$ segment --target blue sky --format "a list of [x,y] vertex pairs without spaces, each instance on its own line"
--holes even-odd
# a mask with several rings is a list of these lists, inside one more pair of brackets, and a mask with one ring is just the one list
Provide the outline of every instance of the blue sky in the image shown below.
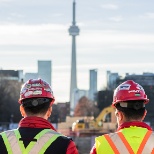
[[[76,0],[76,16],[77,24],[80,29],[80,34],[77,38],[77,72],[78,88],[83,89],[89,89],[89,69],[98,69],[98,91],[105,85],[105,74],[107,70],[121,74],[126,73],[131,73],[141,74],[144,72],[150,72],[154,73],[154,7],[154,0],[131,0],[127,1],[117,0],[112,0],[108,1],[102,0]],[[0,68],[5,69],[24,70],[24,73],[29,72],[37,72],[37,60],[52,60],[52,70],[53,68],[52,81],[53,89],[57,101],[69,101],[70,74],[71,52],[71,38],[68,33],[68,29],[72,22],[72,4],[73,0],[43,0],[45,1],[39,0],[0,0]]]

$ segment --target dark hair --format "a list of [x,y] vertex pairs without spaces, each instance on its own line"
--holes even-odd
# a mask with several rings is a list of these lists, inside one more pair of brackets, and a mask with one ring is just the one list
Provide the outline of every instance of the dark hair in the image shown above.
[[[115,106],[117,109],[118,110],[122,112],[123,112],[124,115],[127,121],[134,120],[138,120],[142,119],[142,116],[143,118],[145,112],[144,101],[140,100],[135,100],[131,101],[124,102],[122,103],[127,103],[128,105],[128,107],[121,107],[120,104],[122,102],[117,103]],[[135,103],[137,104],[141,104],[142,106],[141,108],[137,109],[133,108],[133,107]]]
[[23,100],[23,103],[22,104],[26,113],[32,115],[40,114],[44,115],[47,111],[50,105],[51,101],[51,99],[45,98],[29,98],[31,99],[27,99]]

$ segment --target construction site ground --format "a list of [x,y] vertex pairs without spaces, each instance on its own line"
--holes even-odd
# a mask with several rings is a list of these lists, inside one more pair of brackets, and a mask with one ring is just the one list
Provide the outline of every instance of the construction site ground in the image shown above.
[[94,144],[95,138],[96,137],[100,135],[101,135],[103,134],[93,130],[90,131],[92,132],[87,131],[81,132],[72,132],[72,126],[73,122],[74,122],[79,119],[84,118],[86,117],[69,117],[69,115],[66,119],[66,122],[58,123],[57,127],[57,131],[63,134],[72,138],[76,145],[78,149],[79,153],[80,154],[89,154],[91,149]]

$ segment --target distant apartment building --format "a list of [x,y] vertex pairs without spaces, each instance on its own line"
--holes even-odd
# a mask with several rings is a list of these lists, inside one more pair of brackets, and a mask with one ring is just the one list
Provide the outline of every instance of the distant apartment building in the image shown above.
[[108,90],[112,90],[116,88],[117,84],[116,85],[116,80],[119,79],[119,74],[117,73],[112,73],[109,71],[108,70],[106,76],[107,74],[107,88]]
[[110,90],[114,90],[118,85],[127,80],[133,80],[143,86],[154,86],[154,73],[144,72],[142,73],[144,74],[131,74],[127,73],[122,77],[118,75],[120,74],[116,73],[112,73],[109,71],[107,71],[107,89]]
[[89,84],[89,99],[93,101],[95,100],[95,95],[97,92],[97,69],[93,69],[91,70],[90,71]]
[[38,79],[38,73],[25,73],[24,78],[24,82],[28,81],[30,79]]
[[24,81],[26,81],[30,79],[36,79],[40,78],[44,80],[50,84],[51,86],[51,61],[48,60],[48,61],[43,60],[45,61],[39,60],[38,61],[38,69],[37,67],[38,71],[35,73],[31,73],[29,72],[25,73],[24,77]]
[[41,78],[47,82],[51,85],[51,72],[52,74],[51,65],[51,61],[50,60],[46,61],[38,60],[38,77]]
[[128,75],[130,74],[126,74],[125,79],[126,80],[133,80],[138,83],[142,85],[143,86],[154,86],[154,73],[145,73],[138,75],[134,74]]
[[10,80],[14,80],[19,82],[23,82],[24,79],[23,70],[0,70],[0,78],[3,79]]

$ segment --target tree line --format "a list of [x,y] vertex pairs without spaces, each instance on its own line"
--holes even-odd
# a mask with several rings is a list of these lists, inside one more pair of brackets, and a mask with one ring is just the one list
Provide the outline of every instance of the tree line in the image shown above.
[[21,83],[17,81],[13,80],[9,81],[11,80],[2,79],[4,78],[0,77],[0,122],[19,122],[20,118],[21,120],[21,115],[19,109],[19,105],[18,101],[20,94]]

